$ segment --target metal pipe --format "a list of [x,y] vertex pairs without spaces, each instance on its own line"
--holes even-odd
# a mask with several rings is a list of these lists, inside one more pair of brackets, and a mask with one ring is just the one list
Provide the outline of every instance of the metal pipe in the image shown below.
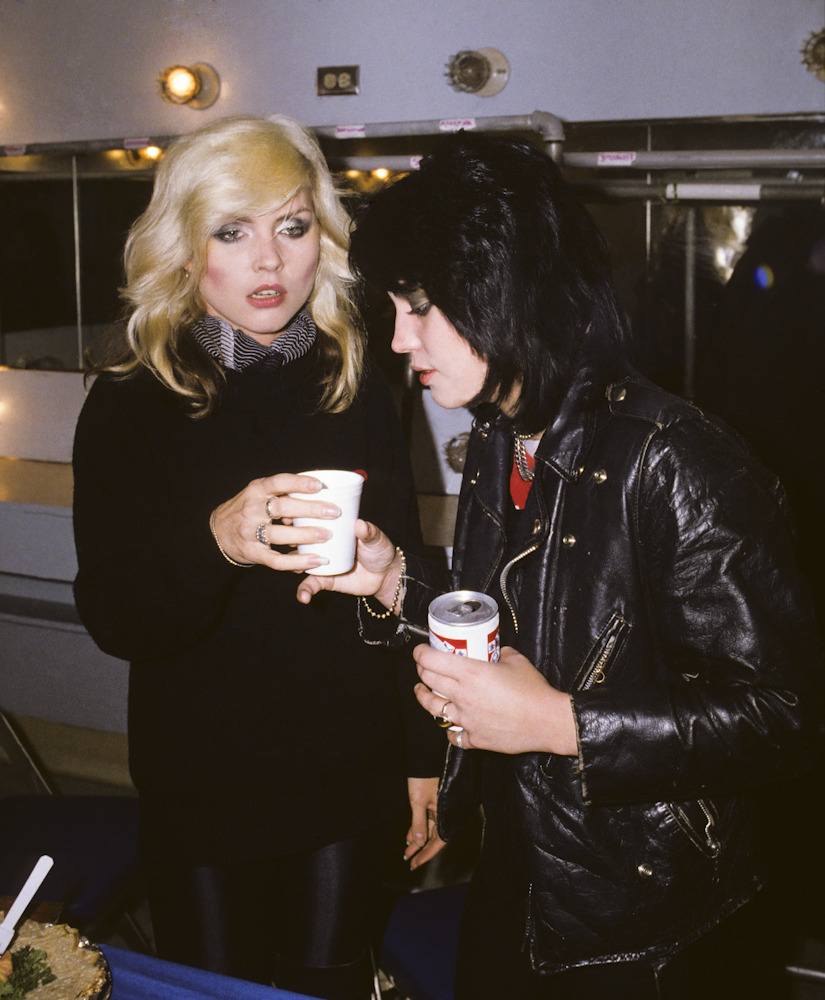
[[[649,278],[652,256],[652,204],[650,199],[645,199],[645,252],[646,274]],[[652,130],[649,123],[646,128],[647,148],[649,150],[652,144]],[[652,179],[649,171],[646,178],[647,183],[650,184]]]
[[[565,168],[654,170],[681,169],[744,169],[765,168],[788,169],[825,168],[825,148],[807,149],[660,150],[563,152],[565,134],[563,121],[550,113],[537,110],[530,114],[481,117],[457,117],[411,121],[310,127],[318,137],[337,139],[384,138],[437,134],[462,128],[489,131],[531,130],[537,132],[547,145],[548,153]],[[178,136],[164,135],[139,138],[124,137],[54,143],[38,143],[0,146],[0,157],[61,154],[74,155],[118,149],[138,149],[149,145],[166,146]]]
[[[691,201],[721,201],[733,204],[756,201],[780,201],[821,200],[825,198],[825,180],[776,179],[770,182],[653,182],[649,176],[648,180],[597,179],[590,181],[579,181],[574,178],[569,178],[578,193],[584,197],[601,197],[666,202]],[[380,168],[404,172],[416,169],[421,158],[417,155],[365,156],[336,156],[333,152],[330,156],[331,167],[335,170],[356,170],[368,172]]]
[[565,137],[563,121],[552,114],[538,110],[530,114],[486,117],[454,116],[446,118],[399,122],[319,126],[311,128],[318,137],[337,139],[389,138],[436,134],[466,129],[485,131],[502,131],[529,130],[538,132],[544,141],[550,143],[562,143]]
[[809,200],[820,201],[825,199],[825,180],[775,180],[768,182],[739,183],[721,182],[695,182],[649,183],[645,181],[599,179],[590,181],[581,181],[571,178],[571,183],[583,198],[643,199],[662,202],[697,201],[721,201],[734,204],[755,201],[794,201]]
[[[653,182],[650,171],[646,180],[609,179],[605,178],[583,181],[571,180],[579,193],[611,197],[665,202],[688,201],[722,201],[733,204],[756,201],[780,201],[817,200],[825,199],[825,180],[813,180],[801,178],[776,178],[768,182],[750,181],[726,181],[704,182],[693,181]],[[381,168],[404,172],[418,168],[421,155],[349,156],[337,156],[333,150],[330,156],[332,169],[370,171]],[[570,160],[579,154],[563,154],[562,167],[570,166]]]
[[77,167],[77,157],[72,156],[72,186],[73,220],[74,266],[75,274],[76,318],[78,367],[82,369],[83,354],[82,331],[81,284],[80,237],[80,217],[79,194]]
[[683,396],[690,401],[694,398],[696,340],[695,317],[695,307],[696,287],[695,283],[696,265],[696,206],[691,206],[686,209],[685,226],[685,248],[684,323],[684,357]]
[[707,150],[566,152],[562,154],[562,166],[572,168],[632,169],[645,170],[688,169],[773,168],[783,169],[806,168],[825,168],[825,148],[811,149],[760,149]]
[[117,150],[139,149],[154,145],[164,147],[179,136],[176,135],[166,135],[140,138],[121,137],[108,139],[99,139],[56,142],[31,143],[15,145],[0,145],[0,157],[7,157],[61,154],[65,156]]
[[[548,153],[555,158],[559,157],[565,134],[562,120],[546,111],[537,110],[529,114],[479,117],[459,116],[403,122],[310,126],[310,130],[319,137],[335,139],[389,138],[431,135],[462,129],[488,131],[509,131],[524,130],[537,132],[548,146]],[[59,143],[37,143],[0,146],[0,157],[57,154],[69,155],[107,151],[113,149],[137,149],[152,145],[164,147],[178,136],[165,135],[139,138],[122,138],[87,140]]]
[[421,159],[421,155],[359,156],[336,156],[333,150],[328,159],[331,170],[354,170],[368,172],[378,169],[387,169],[393,171],[406,172],[417,168]]

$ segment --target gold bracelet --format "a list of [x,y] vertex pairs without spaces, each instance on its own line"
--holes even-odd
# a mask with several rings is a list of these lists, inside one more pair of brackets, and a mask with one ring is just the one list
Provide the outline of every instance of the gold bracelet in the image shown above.
[[406,573],[406,558],[404,552],[396,546],[396,551],[401,557],[401,566],[397,583],[392,602],[388,610],[383,613],[375,613],[369,606],[365,597],[361,598],[362,605],[371,617],[381,620],[384,620],[393,615],[400,596],[402,587]]
[[218,548],[223,557],[232,565],[241,568],[252,568],[253,563],[240,563],[231,558],[224,550],[218,538],[215,525],[217,508],[211,512],[209,524],[211,532]]

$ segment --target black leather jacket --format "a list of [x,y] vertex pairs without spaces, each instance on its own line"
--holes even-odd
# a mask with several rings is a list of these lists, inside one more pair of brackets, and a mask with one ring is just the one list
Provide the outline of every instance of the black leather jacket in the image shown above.
[[[801,769],[818,741],[821,654],[807,592],[798,575],[782,488],[738,440],[699,410],[633,374],[604,388],[585,378],[573,388],[538,446],[535,478],[525,514],[530,532],[517,547],[507,537],[512,438],[502,417],[475,423],[469,445],[458,512],[451,586],[485,591],[500,598],[503,638],[531,660],[553,686],[571,693],[580,744],[577,759],[529,752],[507,758],[507,824],[529,876],[525,937],[534,969],[545,972],[595,962],[648,958],[660,962],[753,896],[761,882],[753,787]],[[440,793],[439,828],[446,840],[478,800],[479,775],[487,752],[450,749]],[[422,625],[430,597],[447,583],[411,556],[404,619]]]

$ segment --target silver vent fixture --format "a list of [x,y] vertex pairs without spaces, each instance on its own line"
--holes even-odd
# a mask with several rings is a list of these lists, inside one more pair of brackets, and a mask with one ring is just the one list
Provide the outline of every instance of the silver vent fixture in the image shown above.
[[493,48],[483,48],[478,50],[463,50],[450,57],[446,72],[450,85],[457,91],[476,94],[482,97],[490,97],[500,92],[508,82],[510,70],[508,60],[501,52]]

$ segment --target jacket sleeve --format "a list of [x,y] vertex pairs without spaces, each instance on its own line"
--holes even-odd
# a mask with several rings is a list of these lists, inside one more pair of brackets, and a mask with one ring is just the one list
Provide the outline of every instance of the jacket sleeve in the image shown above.
[[[382,375],[376,372],[372,376],[372,391],[367,423],[372,436],[371,451],[382,459],[377,463],[388,470],[388,485],[384,510],[374,512],[374,522],[406,553],[408,566],[420,563],[419,555],[423,546],[416,495],[408,448],[391,392]],[[415,664],[410,654],[414,644],[408,641],[409,635],[398,627],[398,618],[375,619],[363,610],[362,602],[358,600],[358,626],[362,638],[370,644],[389,646],[388,657],[395,667],[404,726],[408,777],[431,777],[441,774],[447,746],[443,733],[419,704],[414,694],[414,687],[418,680]]]
[[153,394],[134,380],[116,381],[100,376],[90,390],[76,428],[73,459],[74,479],[74,528],[79,570],[73,587],[80,618],[100,648],[111,655],[129,660],[156,659],[175,654],[207,634],[240,574],[257,571],[232,567],[219,553],[209,530],[209,515],[218,499],[196,489],[184,499],[171,497],[169,482],[162,481],[157,456],[166,443],[153,431]]
[[810,598],[796,565],[793,538],[780,485],[726,435],[710,430],[697,445],[694,428],[678,424],[657,436],[641,466],[636,495],[629,500],[638,512],[635,543],[646,596],[645,612],[653,639],[647,662],[625,664],[621,676],[632,680],[574,694],[573,703],[578,730],[582,784],[586,801],[597,804],[691,798],[736,792],[796,772],[812,758],[821,741],[821,647],[816,635]]

